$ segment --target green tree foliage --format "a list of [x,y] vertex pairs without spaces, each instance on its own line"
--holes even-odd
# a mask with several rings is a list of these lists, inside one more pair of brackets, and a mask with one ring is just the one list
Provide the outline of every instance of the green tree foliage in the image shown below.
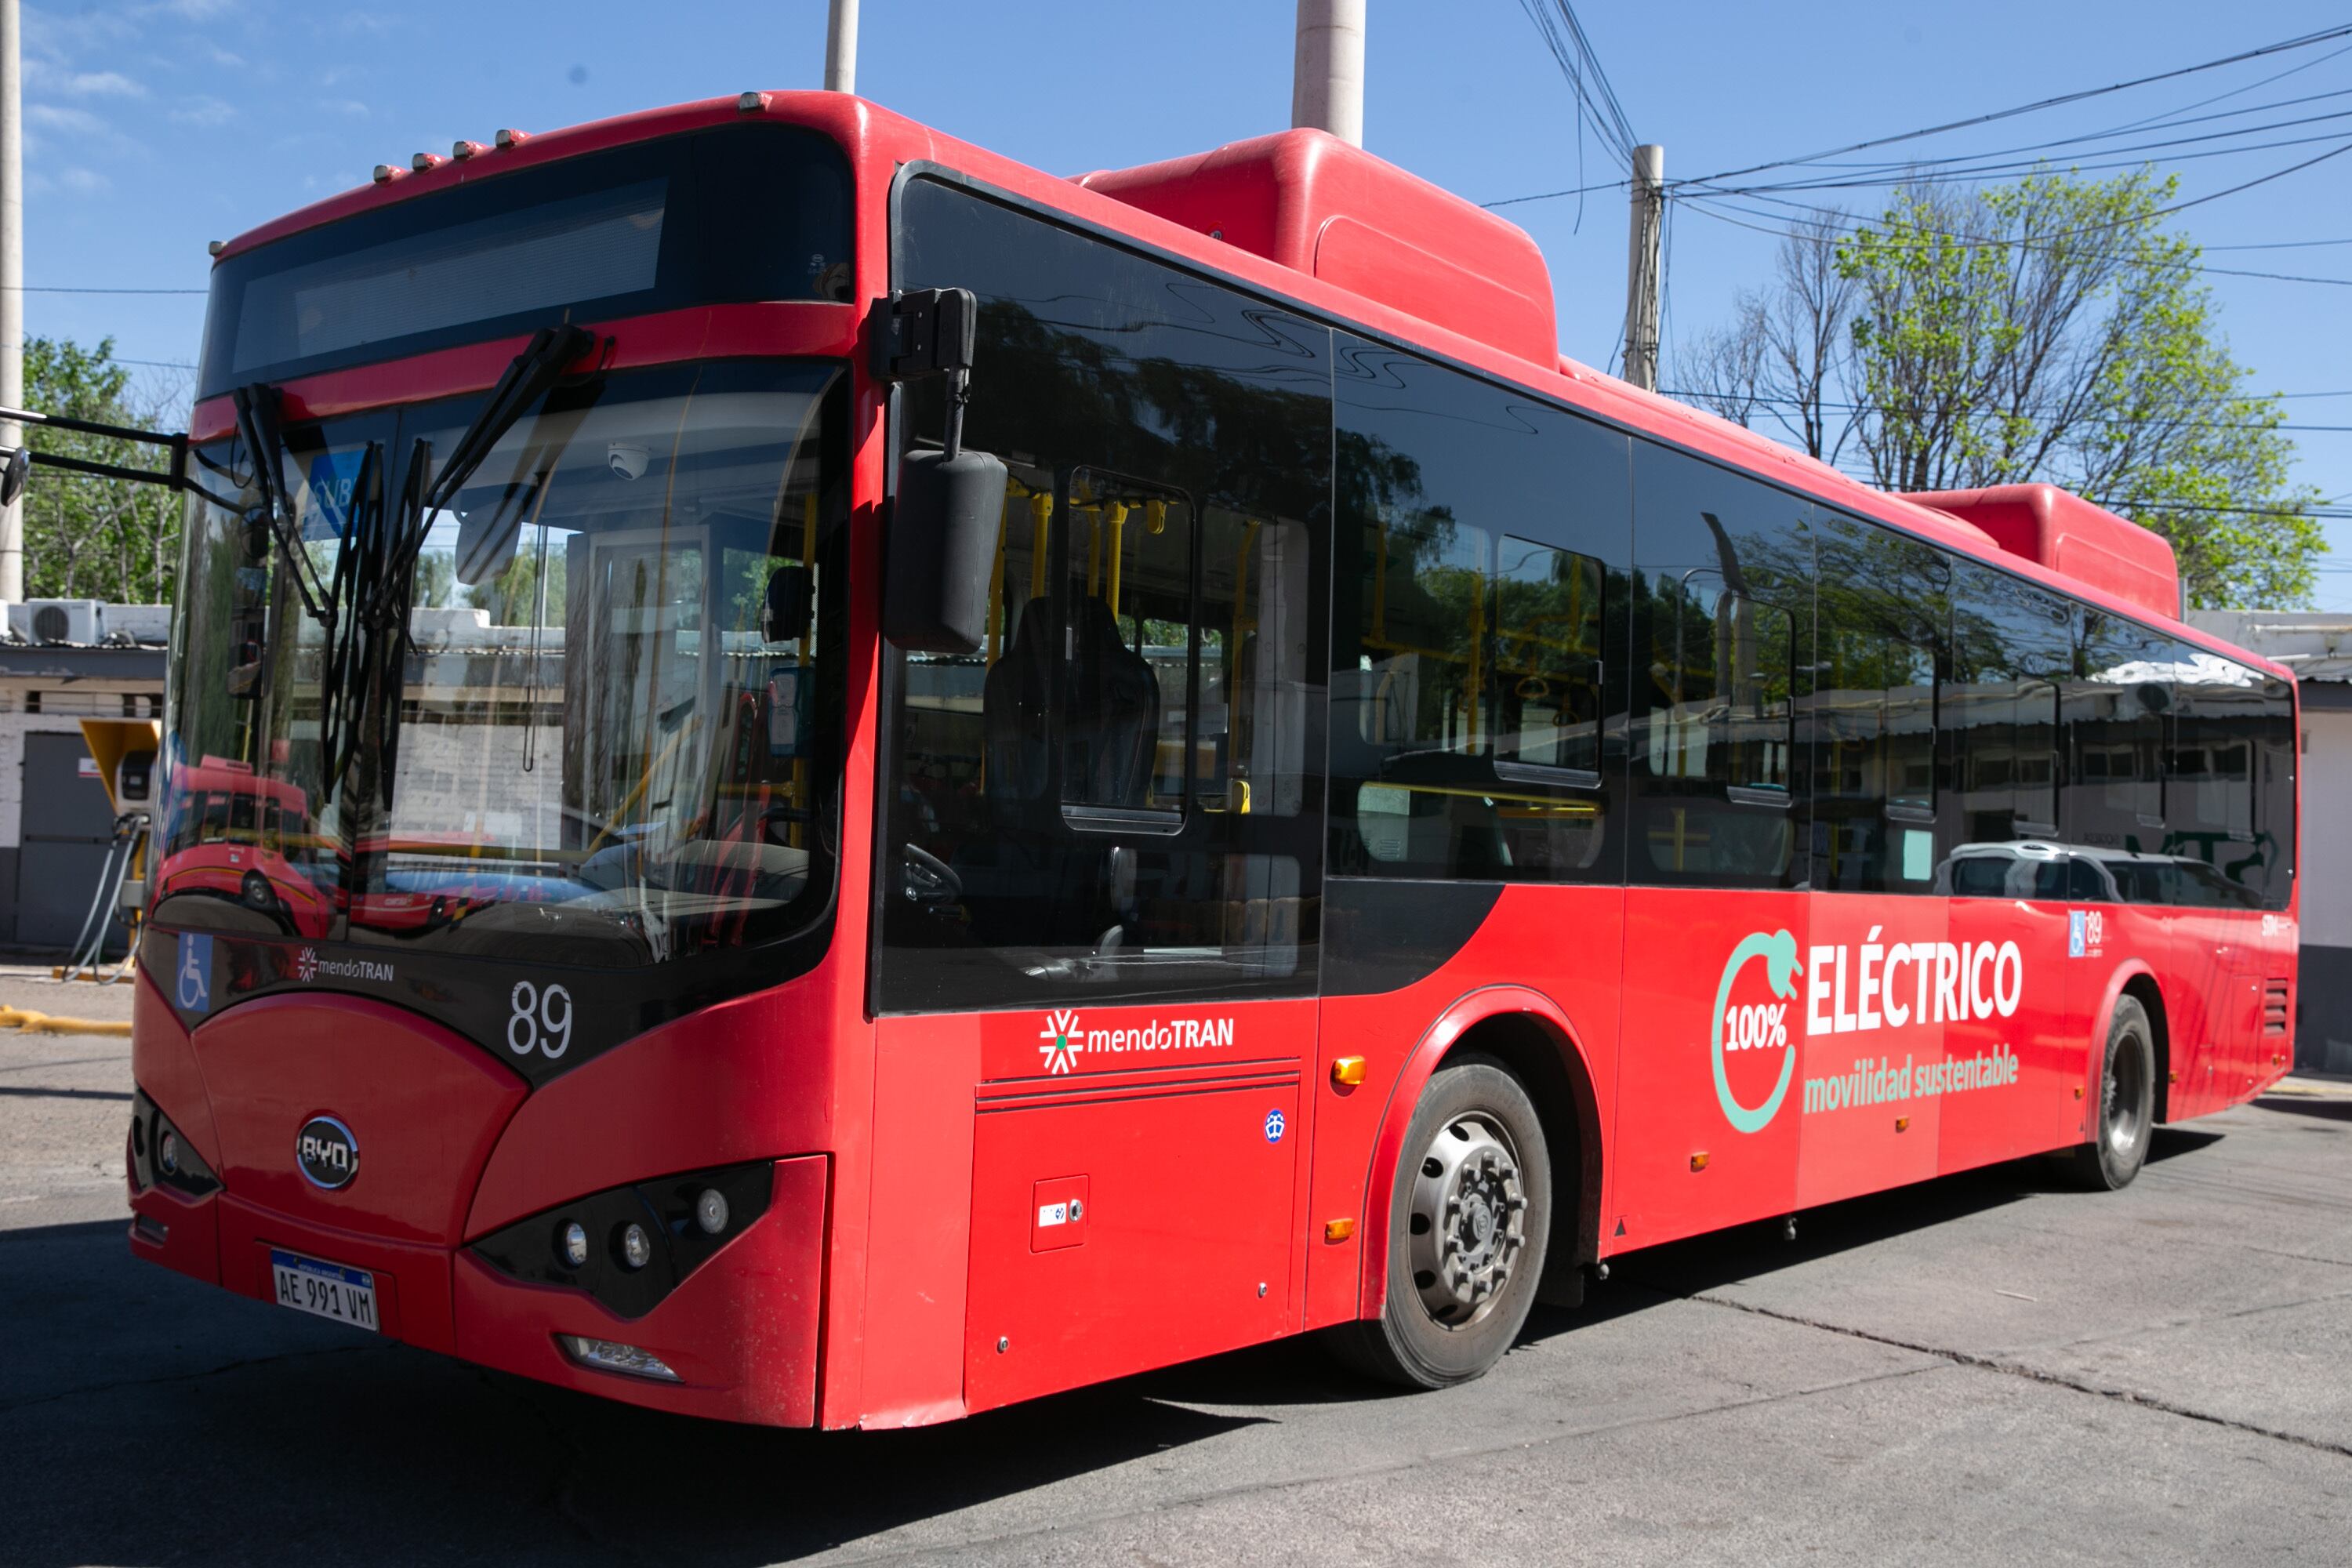
[[2250,373],[2232,358],[2198,269],[2199,247],[2162,220],[2176,184],[2143,171],[2101,181],[2053,173],[1973,192],[1938,184],[1898,191],[1879,218],[1854,227],[1819,222],[1787,237],[1775,290],[1742,298],[1738,326],[1706,342],[1686,381],[1708,406],[1747,424],[1768,413],[1827,460],[1858,450],[1877,485],[1904,491],[1952,489],[2024,481],[2052,481],[2146,525],[2171,541],[2192,606],[2287,606],[2309,602],[2325,537],[2310,511],[2320,497],[2291,480],[2294,450],[2278,398],[2249,391]]
[[[37,467],[23,498],[27,597],[91,598],[127,603],[171,602],[180,565],[183,497],[163,486],[85,477]],[[24,370],[26,405],[37,412],[149,429],[176,414],[172,390],[135,386],[129,369],[114,360],[111,338],[88,349],[69,340],[32,337],[26,340]],[[162,449],[142,444],[63,431],[26,428],[26,442],[36,449],[134,468],[158,468]]]

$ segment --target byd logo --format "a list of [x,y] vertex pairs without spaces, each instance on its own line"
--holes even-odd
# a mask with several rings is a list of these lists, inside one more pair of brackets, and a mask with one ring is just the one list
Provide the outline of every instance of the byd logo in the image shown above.
[[[1798,994],[1795,977],[1803,972],[1795,938],[1782,929],[1771,933],[1750,933],[1735,947],[1722,972],[1711,1022],[1713,1077],[1721,1109],[1733,1127],[1745,1134],[1759,1131],[1773,1120],[1793,1079],[1797,1054],[1790,1047],[1788,1019],[1790,1005]],[[1743,1104],[1733,1090],[1727,1067],[1727,1052],[1778,1048],[1783,1056],[1775,1085],[1761,1102],[1752,1107]],[[1732,996],[1744,967],[1753,959],[1764,960],[1764,979],[1776,1001],[1734,1005]]]
[[348,1127],[334,1117],[320,1115],[305,1123],[297,1135],[297,1163],[302,1175],[313,1184],[325,1190],[337,1190],[346,1186],[355,1178],[360,1163],[356,1141]]

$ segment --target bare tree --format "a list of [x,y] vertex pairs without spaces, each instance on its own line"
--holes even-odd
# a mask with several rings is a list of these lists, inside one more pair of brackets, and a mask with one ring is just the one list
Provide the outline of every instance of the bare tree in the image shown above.
[[1712,411],[1750,428],[1773,428],[1814,457],[1834,463],[1853,434],[1855,411],[1846,385],[1851,355],[1851,321],[1857,288],[1838,265],[1838,243],[1849,226],[1842,214],[1827,212],[1809,216],[1783,236],[1775,255],[1775,283],[1762,291],[1744,290],[1736,298],[1732,326],[1702,337],[1677,373],[1684,395]]

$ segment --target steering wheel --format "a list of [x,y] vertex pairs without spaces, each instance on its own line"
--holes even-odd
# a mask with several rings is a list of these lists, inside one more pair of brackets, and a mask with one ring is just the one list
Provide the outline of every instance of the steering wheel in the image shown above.
[[902,844],[902,892],[908,900],[921,905],[953,903],[961,898],[962,885],[960,877],[944,860],[910,842]]

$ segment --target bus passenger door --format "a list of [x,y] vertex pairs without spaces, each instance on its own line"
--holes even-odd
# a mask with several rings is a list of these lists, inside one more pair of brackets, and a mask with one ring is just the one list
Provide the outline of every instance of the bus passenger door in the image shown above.
[[[1797,1207],[1800,1129],[1813,1045],[1804,1034],[1810,926],[1795,716],[1805,687],[1797,650],[1811,646],[1810,627],[1760,592],[1802,593],[1778,577],[1794,544],[1774,528],[1786,515],[1782,499],[1662,466],[1643,504],[1677,521],[1698,521],[1717,548],[1716,564],[1638,570],[1633,576],[1633,691],[1628,750],[1632,800],[1613,1200],[1603,1216],[1603,1249],[1622,1251]],[[1648,452],[1637,447],[1636,495],[1643,494]]]

